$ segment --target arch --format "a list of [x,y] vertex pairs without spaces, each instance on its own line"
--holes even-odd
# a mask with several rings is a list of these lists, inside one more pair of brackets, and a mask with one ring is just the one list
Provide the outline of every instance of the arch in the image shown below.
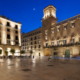
[[65,52],[65,56],[66,58],[70,58],[70,50],[68,48]]
[[48,48],[44,50],[45,56],[49,56],[50,54],[50,52]]

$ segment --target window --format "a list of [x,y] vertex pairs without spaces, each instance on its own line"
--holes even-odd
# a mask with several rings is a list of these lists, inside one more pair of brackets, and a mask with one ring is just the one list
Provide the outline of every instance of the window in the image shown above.
[[57,29],[58,33],[60,31],[60,27],[58,27]]
[[41,31],[38,32],[41,33]]
[[36,40],[36,35],[34,39]]
[[70,43],[73,44],[75,43],[75,39],[73,39],[71,40],[70,38]]
[[32,50],[32,45],[31,48]]
[[7,40],[7,44],[10,44],[10,40]]
[[39,45],[41,42],[42,41],[38,41]]
[[46,43],[46,47],[48,47],[48,43]]
[[10,29],[7,29],[8,32],[10,32]]
[[60,41],[57,41],[57,46],[60,45]]
[[52,29],[52,33],[54,33],[54,29]]
[[35,47],[36,49],[36,44]]
[[51,42],[51,45],[54,46],[54,42]]
[[39,44],[39,49],[41,47]]
[[65,31],[67,29],[67,25],[65,25],[64,28]]
[[75,23],[71,23],[71,28],[75,27]]
[[63,40],[63,45],[66,45],[67,41],[68,40]]
[[35,43],[33,44],[36,44],[36,40]]
[[18,32],[19,31],[15,31],[16,35]]
[[7,22],[7,26],[10,26],[10,24],[11,23]]
[[18,36],[16,36],[15,39],[18,40]]
[[48,35],[48,30],[46,30],[45,33],[45,35]]
[[10,39],[10,35],[8,33],[7,35],[7,39]]
[[31,46],[33,44],[31,41]]
[[48,39],[46,35],[45,38],[46,41]]
[[32,37],[31,40],[33,40]]
[[18,25],[15,25],[15,29],[18,29]]
[[16,45],[18,45],[18,42],[16,42]]

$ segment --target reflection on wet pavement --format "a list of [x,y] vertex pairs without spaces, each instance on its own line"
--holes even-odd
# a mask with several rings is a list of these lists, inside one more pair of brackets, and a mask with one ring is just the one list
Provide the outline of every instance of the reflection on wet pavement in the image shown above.
[[80,80],[80,60],[66,60],[62,59],[64,60],[60,59],[62,60],[56,59],[54,59],[50,61],[47,60],[49,59],[42,59],[44,58],[40,59],[35,58],[33,59],[28,59],[30,58],[26,59],[26,58],[21,59],[15,58],[17,59],[0,59],[0,80]]

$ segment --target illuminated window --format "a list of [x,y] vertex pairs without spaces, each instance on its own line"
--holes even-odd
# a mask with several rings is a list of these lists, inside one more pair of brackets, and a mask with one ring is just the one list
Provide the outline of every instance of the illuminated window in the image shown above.
[[48,30],[46,30],[45,33],[45,35],[48,35]]
[[39,45],[41,42],[42,41],[38,41]]
[[45,38],[46,41],[48,39],[46,35]]

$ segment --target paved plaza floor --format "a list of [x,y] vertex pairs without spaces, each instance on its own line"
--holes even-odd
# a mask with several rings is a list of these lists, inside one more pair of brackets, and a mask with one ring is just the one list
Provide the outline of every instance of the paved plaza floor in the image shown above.
[[0,59],[0,80],[80,80],[80,60],[71,60],[67,59],[69,60],[59,59],[53,59],[50,61],[49,61],[46,59],[41,58],[39,59],[28,59],[30,58],[26,59],[26,58],[21,59],[15,58],[17,59]]

